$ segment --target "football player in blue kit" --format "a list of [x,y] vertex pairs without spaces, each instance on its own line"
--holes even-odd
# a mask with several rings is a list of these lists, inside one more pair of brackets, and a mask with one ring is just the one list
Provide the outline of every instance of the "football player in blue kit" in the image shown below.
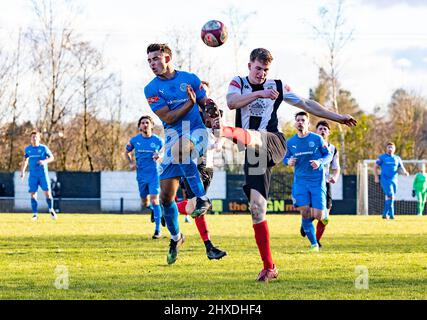
[[284,160],[284,164],[295,167],[294,179],[292,190],[292,195],[294,206],[301,212],[303,228],[311,244],[310,252],[318,252],[319,248],[312,219],[321,220],[326,210],[326,181],[325,177],[324,166],[332,161],[332,153],[329,149],[327,144],[321,136],[309,131],[309,116],[304,110],[295,114],[295,127],[299,132],[287,141],[287,151]]
[[[398,179],[399,168],[407,177],[409,174],[404,167],[400,157],[394,154],[396,149],[394,142],[388,142],[386,146],[386,153],[380,156],[375,162],[373,172],[374,170],[375,183],[380,183],[386,198],[382,218],[385,219],[394,219],[394,200],[397,189],[398,183]],[[379,168],[381,168],[381,174],[379,180],[378,171]]]
[[29,183],[29,192],[31,196],[32,220],[37,222],[38,218],[38,212],[37,191],[39,186],[44,191],[48,208],[51,218],[55,220],[57,219],[57,215],[53,207],[53,200],[50,188],[50,180],[48,174],[48,163],[54,161],[54,157],[52,153],[46,145],[40,143],[40,136],[39,132],[33,131],[31,134],[31,144],[25,148],[24,160],[21,169],[21,179],[24,179],[27,165],[29,169],[28,185]]
[[175,199],[179,185],[180,177],[185,177],[192,191],[196,197],[196,208],[191,216],[196,217],[205,214],[211,207],[211,202],[207,197],[197,167],[196,161],[198,157],[204,154],[207,147],[208,137],[208,132],[199,114],[199,105],[203,110],[208,100],[200,79],[194,74],[174,69],[172,61],[172,50],[165,44],[150,44],[147,48],[147,61],[155,77],[144,89],[145,96],[153,112],[159,117],[163,124],[165,132],[165,149],[164,158],[161,164],[160,183],[161,190],[160,199],[163,206],[166,225],[171,235],[170,247],[167,257],[167,263],[172,264],[176,261],[179,248],[184,243],[184,237],[180,231],[178,219],[178,211]]
[[[160,185],[159,175],[160,167],[157,161],[159,159],[161,150],[164,144],[163,139],[152,133],[154,122],[150,116],[144,114],[138,121],[139,134],[130,139],[126,147],[125,155],[128,161],[131,170],[136,169],[136,177],[138,184],[141,201],[142,206],[150,208],[153,213],[153,219],[155,223],[155,230],[152,239],[159,239],[161,236],[160,223],[161,225],[162,211],[159,201]],[[135,152],[135,161],[132,160],[131,152]]]

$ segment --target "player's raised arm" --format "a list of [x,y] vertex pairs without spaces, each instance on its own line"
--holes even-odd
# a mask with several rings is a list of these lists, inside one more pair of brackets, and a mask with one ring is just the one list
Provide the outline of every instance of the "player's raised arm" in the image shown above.
[[[187,85],[187,93],[189,99],[183,104],[181,108],[178,108],[174,110],[170,110],[168,106],[164,105],[163,107],[157,108],[157,110],[153,110],[156,115],[164,122],[168,124],[172,124],[180,119],[191,110],[196,102],[196,95],[193,89],[190,85]],[[150,97],[147,97],[148,100],[150,104]]]
[[350,115],[344,115],[329,111],[323,106],[317,102],[313,100],[309,99],[305,99],[294,94],[295,93],[289,94],[284,93],[284,101],[292,105],[302,109],[307,112],[320,117],[334,121],[339,123],[344,124],[350,127],[355,126],[358,122]]

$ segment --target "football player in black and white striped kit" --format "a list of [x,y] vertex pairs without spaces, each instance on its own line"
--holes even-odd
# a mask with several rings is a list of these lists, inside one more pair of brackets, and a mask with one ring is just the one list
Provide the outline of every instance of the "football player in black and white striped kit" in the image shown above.
[[218,134],[246,147],[245,162],[244,168],[246,183],[243,188],[249,200],[250,209],[256,241],[264,266],[258,276],[256,281],[267,282],[277,278],[278,272],[271,255],[268,226],[266,219],[267,202],[272,168],[283,160],[286,150],[286,140],[283,134],[279,129],[277,111],[282,101],[299,108],[317,116],[350,126],[355,126],[358,122],[349,115],[342,115],[330,111],[315,101],[303,98],[293,93],[289,86],[279,80],[266,79],[273,59],[270,52],[262,47],[252,50],[248,65],[249,75],[245,77],[234,77],[229,85],[227,97],[227,104],[230,110],[236,110],[236,120],[235,127],[226,127],[221,125]]

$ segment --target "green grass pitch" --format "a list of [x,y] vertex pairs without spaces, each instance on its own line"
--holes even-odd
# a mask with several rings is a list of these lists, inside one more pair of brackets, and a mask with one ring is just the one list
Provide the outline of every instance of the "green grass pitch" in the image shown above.
[[[31,222],[31,214],[0,214],[0,299],[221,299],[310,299],[427,299],[427,217],[397,216],[396,221],[384,221],[378,216],[332,216],[322,242],[324,249],[318,254],[307,254],[308,240],[299,235],[300,216],[294,215],[268,215],[272,251],[274,260],[279,269],[279,280],[268,283],[256,283],[255,279],[262,266],[254,238],[250,215],[208,215],[207,219],[213,243],[228,252],[228,256],[219,261],[207,259],[203,245],[194,223],[186,224],[180,215],[180,224],[186,240],[174,265],[167,265],[166,261],[169,239],[167,230],[163,229],[164,238],[152,241],[153,224],[149,222],[149,215],[106,215],[60,214],[58,221],[52,221],[47,214],[41,214],[38,222]],[[368,287],[356,288],[355,284],[362,275],[357,270],[358,265],[368,272]],[[68,273],[68,290],[55,284],[66,284],[57,279],[63,279],[65,269]]]

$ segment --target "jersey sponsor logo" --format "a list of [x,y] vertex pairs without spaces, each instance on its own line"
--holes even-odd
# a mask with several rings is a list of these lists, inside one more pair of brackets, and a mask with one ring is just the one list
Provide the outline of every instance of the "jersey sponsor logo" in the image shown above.
[[167,101],[168,106],[169,105],[172,105],[178,103],[184,103],[188,101],[188,98],[184,99],[179,99],[171,100]]
[[237,81],[233,80],[232,80],[229,85],[232,86],[237,87],[235,88],[241,89],[241,87],[239,83]]
[[308,152],[303,152],[295,153],[295,156],[310,155],[311,155],[315,152],[311,151],[306,151]]
[[149,104],[153,104],[159,101],[161,99],[157,96],[154,96],[147,98],[147,100]]
[[188,84],[186,83],[181,83],[180,85],[180,89],[182,92],[186,92]]

